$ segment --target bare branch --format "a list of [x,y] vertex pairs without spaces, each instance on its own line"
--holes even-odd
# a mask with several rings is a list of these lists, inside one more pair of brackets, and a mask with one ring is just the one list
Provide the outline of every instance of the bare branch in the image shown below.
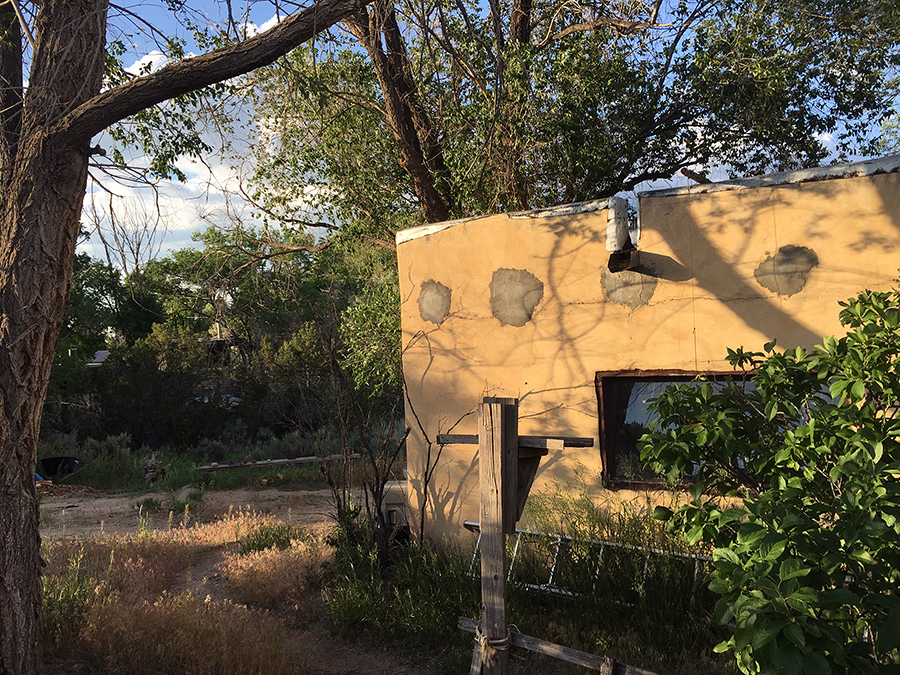
[[0,46],[0,167],[5,171],[11,171],[21,131],[23,96],[22,56],[21,33],[19,29],[19,21],[9,7],[1,7],[0,12],[0,26],[2,42]]
[[275,213],[272,209],[261,204],[250,195],[245,189],[242,182],[239,186],[239,191],[241,198],[253,207],[259,210],[263,213],[281,222],[312,228],[323,228],[334,232],[340,228],[336,225],[323,221],[312,221],[305,219],[291,217]]
[[631,21],[617,18],[607,17],[601,17],[585,23],[572,24],[552,35],[549,35],[535,46],[541,50],[553,41],[561,39],[570,34],[577,32],[588,32],[604,26],[609,26],[621,31],[630,33],[650,28],[660,28],[672,26],[674,24],[658,24],[652,21]]
[[245,241],[257,245],[264,250],[268,249],[269,253],[261,253],[240,243],[227,247],[210,250],[209,254],[220,254],[226,256],[231,256],[237,253],[248,256],[250,260],[233,270],[233,275],[258,263],[293,253],[314,253],[322,251],[328,248],[333,244],[330,240],[317,245],[291,245],[269,239],[261,239],[239,232],[238,235]]
[[30,46],[34,51],[35,45],[34,37],[31,30],[26,21],[19,4],[18,0],[10,0],[22,29],[26,36]]
[[385,240],[376,238],[369,235],[362,234],[360,237],[363,240],[386,249],[392,251],[396,252],[396,243],[392,241]]
[[686,177],[700,184],[709,184],[713,182],[704,175],[698,172],[692,170],[686,167],[681,169],[681,173]]

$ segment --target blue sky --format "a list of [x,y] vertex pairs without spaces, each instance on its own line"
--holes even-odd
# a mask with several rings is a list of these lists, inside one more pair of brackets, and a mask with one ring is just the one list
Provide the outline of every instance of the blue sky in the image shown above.
[[[94,176],[109,190],[141,208],[157,208],[169,228],[159,248],[160,253],[192,245],[191,234],[213,222],[225,223],[239,205],[226,203],[226,194],[235,184],[240,167],[233,167],[231,161],[215,154],[204,157],[203,163],[184,158],[178,165],[188,178],[187,182],[161,181],[153,190],[118,184],[94,171]],[[187,53],[199,52],[190,31],[185,27],[185,18],[199,25],[221,24],[227,15],[227,4],[222,2],[187,2],[190,8],[173,14],[165,3],[158,0],[137,0],[110,12],[109,40],[121,40],[127,51],[122,58],[125,65],[137,73],[143,65],[158,68],[164,64],[164,36],[174,36],[185,40]],[[267,1],[246,2],[231,4],[233,16],[240,21],[248,21],[247,28],[252,32],[265,29],[277,21],[275,4]],[[672,180],[655,182],[639,188],[648,189],[686,185],[692,181],[677,175]],[[80,249],[100,258],[105,257],[101,242],[95,237],[81,245]],[[101,211],[107,208],[108,197],[100,186],[94,185],[93,192]],[[137,166],[146,165],[146,158],[133,151],[127,158]],[[728,176],[721,168],[713,168],[708,174],[712,180],[722,180]],[[102,136],[94,141],[107,149],[110,145],[110,138]],[[86,221],[92,217],[86,210]],[[209,144],[215,146],[214,139],[210,138]],[[85,207],[90,207],[90,194]]]
[[[110,193],[116,194],[115,208],[133,212],[158,213],[167,230],[157,250],[160,255],[192,245],[191,235],[211,223],[226,221],[234,212],[234,205],[226,205],[226,192],[235,187],[236,173],[232,162],[214,153],[204,156],[202,162],[186,158],[178,161],[177,166],[188,177],[184,183],[172,180],[158,181],[153,188],[117,181],[100,171],[92,171],[93,179],[85,204],[84,226],[90,230],[99,217],[103,223],[109,209]],[[126,50],[121,59],[126,69],[136,74],[143,68],[157,69],[165,64],[165,37],[176,37],[185,41],[187,55],[200,52],[185,21],[191,21],[198,25],[214,25],[223,21],[227,11],[224,2],[187,3],[191,10],[172,13],[165,2],[154,0],[139,0],[110,11],[108,41],[121,41]],[[271,2],[255,2],[248,4],[231,3],[234,16],[243,22],[248,17],[247,30],[253,32],[266,29],[277,21],[276,8]],[[95,235],[79,245],[79,250],[98,258],[106,257],[101,239]],[[147,166],[147,160],[139,150],[123,150],[128,163],[136,167]],[[105,133],[93,141],[108,151],[114,143]],[[217,139],[211,135],[206,141],[215,148]]]

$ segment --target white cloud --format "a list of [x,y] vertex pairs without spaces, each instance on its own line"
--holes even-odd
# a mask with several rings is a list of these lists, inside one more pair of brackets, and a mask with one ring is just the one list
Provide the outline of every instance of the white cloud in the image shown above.
[[[113,209],[131,208],[139,212],[158,214],[165,228],[159,254],[166,255],[171,251],[193,245],[191,235],[212,225],[228,226],[239,220],[248,226],[257,224],[251,216],[252,207],[240,198],[241,167],[233,167],[221,153],[204,153],[202,161],[188,157],[177,158],[175,165],[186,177],[185,182],[170,180],[156,181],[152,187],[122,180],[96,170],[91,173],[96,183],[89,185],[84,207],[83,221],[88,228],[99,219],[101,226],[109,226],[110,193],[114,194]],[[134,61],[126,70],[134,75],[156,71],[170,61],[162,51],[154,50]],[[142,169],[149,167],[150,159],[137,149],[121,148],[129,168]],[[243,158],[248,167],[252,162],[252,152],[248,146],[250,137],[231,138],[232,153]],[[95,235],[78,246],[79,250],[100,258],[105,258],[102,242]],[[285,17],[274,16],[261,24],[247,23],[248,35],[269,29]],[[249,122],[247,111],[238,106],[231,112],[238,134]],[[107,149],[116,145],[106,134],[101,134],[93,142]],[[212,130],[206,140],[213,149],[222,143]],[[98,213],[91,214],[91,196],[93,192],[95,208]],[[200,136],[208,136],[204,130]]]
[[831,133],[824,132],[822,133],[815,133],[815,138],[830,152],[828,153],[832,153],[837,149],[837,144],[834,135]]
[[125,71],[133,75],[138,75],[145,74],[149,72],[153,72],[168,64],[170,60],[165,54],[158,50],[154,50],[134,62],[131,66],[125,67]]
[[[83,221],[88,228],[97,226],[109,229],[110,192],[114,195],[111,206],[119,215],[127,210],[160,219],[158,254],[163,256],[174,250],[195,245],[191,240],[192,234],[206,229],[209,225],[230,226],[236,218],[250,224],[249,205],[234,196],[240,189],[240,171],[226,163],[220,156],[211,153],[200,160],[187,157],[180,157],[174,165],[186,175],[186,181],[158,180],[153,186],[123,182],[108,174],[96,172],[92,175],[97,182],[89,186],[84,208]],[[79,250],[101,259],[106,257],[101,239],[95,234],[78,246]],[[150,158],[145,156],[127,157],[130,167],[146,167]]]
[[260,32],[264,32],[268,30],[276,25],[286,18],[284,15],[275,15],[267,21],[262,24],[259,28]]
[[276,14],[262,24],[258,24],[248,20],[244,25],[245,36],[249,37],[254,36],[267,30],[273,27],[285,19],[288,16]]

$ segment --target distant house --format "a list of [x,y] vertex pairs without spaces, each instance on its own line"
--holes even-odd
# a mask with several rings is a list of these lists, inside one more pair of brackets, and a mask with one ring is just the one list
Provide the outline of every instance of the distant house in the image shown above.
[[[900,266],[900,156],[874,161],[639,194],[639,221],[628,225],[626,204],[617,198],[544,210],[473,218],[405,230],[397,234],[405,374],[408,396],[407,421],[412,430],[408,446],[409,495],[413,514],[419,511],[427,460],[436,458],[437,446],[427,447],[441,433],[476,434],[475,408],[483,396],[516,397],[520,402],[520,434],[593,437],[594,448],[561,450],[543,459],[534,490],[572,481],[579,466],[601,478],[605,488],[625,491],[640,488],[642,478],[632,442],[646,422],[642,402],[668,381],[730,370],[725,358],[728,346],[757,349],[775,337],[781,347],[815,347],[823,335],[839,333],[838,302],[866,289],[890,289]],[[445,445],[430,482],[426,529],[432,537],[456,536],[464,519],[478,520],[478,474],[475,445]]]
[[109,350],[100,350],[95,352],[91,361],[87,365],[88,368],[95,368],[99,367],[108,359],[109,355]]

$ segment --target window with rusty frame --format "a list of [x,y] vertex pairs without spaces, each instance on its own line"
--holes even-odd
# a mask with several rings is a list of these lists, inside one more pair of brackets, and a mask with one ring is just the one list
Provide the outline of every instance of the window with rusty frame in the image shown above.
[[612,488],[644,488],[662,484],[658,476],[643,469],[639,454],[638,439],[649,430],[654,416],[647,409],[647,401],[662,393],[669,385],[695,381],[701,374],[706,382],[725,385],[730,381],[743,381],[749,384],[748,374],[733,371],[711,372],[672,370],[627,370],[623,371],[600,371],[595,374],[595,384],[598,404],[600,449],[602,465],[602,479],[605,486]]

